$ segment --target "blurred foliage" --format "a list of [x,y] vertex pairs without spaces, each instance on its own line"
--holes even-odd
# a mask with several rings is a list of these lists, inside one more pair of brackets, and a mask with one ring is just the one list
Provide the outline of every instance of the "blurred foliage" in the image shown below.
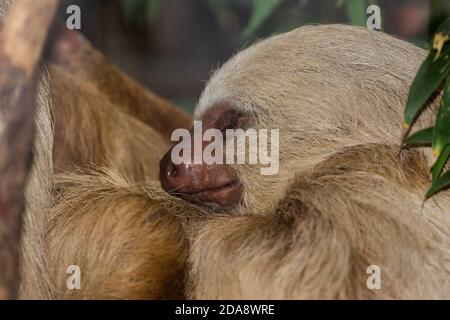
[[249,37],[253,35],[265,21],[275,10],[280,4],[282,0],[268,0],[264,1],[256,0],[252,0],[252,7],[253,7],[251,16],[247,26],[242,34],[246,37]]
[[367,4],[365,0],[338,0],[337,3],[337,7],[342,7],[340,6],[345,5],[346,12],[349,19],[352,25],[363,26],[367,25],[366,24],[366,18],[367,20],[366,12]]
[[450,1],[446,0],[431,0],[431,4],[432,10],[434,14],[433,20],[434,27],[432,24],[431,28],[432,30],[436,30],[445,20],[447,16],[450,11]]
[[122,4],[124,9],[124,13],[127,21],[132,22],[138,25],[147,25],[153,21],[157,17],[160,8],[164,0],[122,0]]
[[[450,186],[450,171],[443,173],[450,155],[450,40],[450,18],[443,22],[434,35],[432,46],[428,56],[419,69],[417,74],[411,86],[404,114],[404,137],[403,147],[418,146],[431,146],[434,159],[434,163],[432,167],[432,184],[426,195],[426,200],[438,192]],[[409,133],[415,121],[420,115],[428,101],[438,94],[442,89],[442,97],[436,117],[434,127],[424,129],[416,132],[411,135]]]
[[[311,21],[311,17],[306,17],[298,10],[313,2],[312,0],[198,0],[206,3],[221,26],[225,29],[230,17],[236,12],[249,12],[248,20],[246,25],[242,32],[243,38],[248,39],[259,35],[259,32],[264,25],[277,11],[282,5],[285,11],[289,11],[295,14],[296,26]],[[125,13],[127,20],[139,24],[151,24],[152,20],[157,17],[158,11],[164,0],[122,0]],[[329,5],[333,5],[338,10],[344,9],[350,23],[354,25],[365,26],[367,17],[366,9],[369,4],[373,4],[377,2],[376,0],[329,0]],[[286,21],[277,21],[271,28],[270,33],[274,33],[286,31],[286,25],[292,25],[292,23],[286,23]],[[293,18],[288,13],[282,18]]]

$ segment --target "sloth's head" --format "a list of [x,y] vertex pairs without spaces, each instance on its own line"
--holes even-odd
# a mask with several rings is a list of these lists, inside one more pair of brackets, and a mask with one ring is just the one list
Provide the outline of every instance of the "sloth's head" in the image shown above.
[[[262,41],[239,53],[218,70],[209,81],[201,97],[195,113],[195,119],[202,122],[202,127],[192,129],[188,138],[181,144],[192,148],[180,148],[180,143],[169,151],[161,162],[161,180],[163,188],[170,193],[197,204],[222,211],[268,213],[283,196],[285,191],[294,175],[312,169],[321,159],[344,147],[357,144],[375,142],[398,143],[402,113],[409,85],[424,54],[420,49],[381,33],[347,26],[330,25],[305,27]],[[382,58],[376,53],[379,46],[390,46]],[[173,155],[186,156],[184,163],[174,162]],[[234,135],[226,136],[227,130],[243,129]],[[213,163],[210,158],[223,159],[224,164]],[[226,145],[235,140],[234,153]],[[246,156],[243,165],[237,158],[240,154]],[[239,145],[235,136],[247,139]],[[196,162],[194,153],[199,151],[200,156]],[[251,136],[256,136],[256,143],[251,143]],[[175,136],[176,141],[182,135],[178,132]],[[217,138],[220,133],[225,139]],[[407,64],[403,61],[414,61]]]

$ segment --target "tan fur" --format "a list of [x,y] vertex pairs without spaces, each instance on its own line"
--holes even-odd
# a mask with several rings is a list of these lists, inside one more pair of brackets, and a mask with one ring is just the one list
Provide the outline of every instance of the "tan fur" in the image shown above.
[[[415,150],[398,157],[402,117],[409,86],[426,52],[407,43],[384,34],[350,26],[331,25],[305,27],[263,41],[238,54],[213,75],[201,98],[196,113],[198,119],[215,104],[224,103],[254,115],[253,128],[280,129],[280,172],[273,176],[261,176],[256,166],[235,166],[236,172],[244,186],[244,201],[232,216],[222,215],[189,220],[191,244],[189,279],[189,297],[204,299],[312,299],[423,298],[427,299],[450,298],[450,195],[447,191],[421,207],[423,197],[430,183],[429,172],[430,156],[428,151]],[[368,290],[366,268],[377,264],[381,269],[382,289]],[[424,116],[417,127],[431,125],[432,107]]]
[[49,89],[48,74],[46,70],[43,70],[38,91],[36,106],[36,134],[33,150],[33,164],[32,169],[29,175],[27,186],[25,191],[26,201],[26,210],[24,217],[22,231],[21,266],[21,277],[20,294],[21,298],[48,299],[51,297],[50,292],[51,275],[47,271],[47,262],[44,255],[45,239],[45,230],[49,215],[52,203],[53,173],[53,162],[52,158],[53,140],[53,128],[50,116],[51,102]]

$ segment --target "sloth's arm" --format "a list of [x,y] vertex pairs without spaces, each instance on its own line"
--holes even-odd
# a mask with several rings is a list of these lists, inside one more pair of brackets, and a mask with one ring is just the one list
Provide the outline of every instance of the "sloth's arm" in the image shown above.
[[[52,299],[180,299],[184,297],[184,276],[187,242],[180,221],[165,207],[168,201],[155,195],[158,189],[149,186],[145,188],[131,184],[115,172],[105,172],[89,175],[76,175],[72,174],[57,178],[57,187],[61,194],[54,205],[46,234],[46,259],[53,287]],[[81,290],[69,290],[66,283],[69,276],[66,272],[67,268],[72,265],[79,266],[81,273]]]
[[78,32],[68,30],[64,27],[59,27],[54,34],[55,38],[53,47],[49,50],[48,63],[59,66],[98,90],[108,98],[110,102],[126,113],[142,121],[154,129],[165,138],[169,138],[174,129],[190,127],[192,119],[187,113],[173,105],[173,104],[144,87],[114,66],[104,55],[93,47],[88,40]]
[[108,166],[131,178],[135,181],[144,181],[148,179],[157,179],[159,174],[158,165],[160,159],[169,147],[168,141],[154,129],[115,107],[102,92],[98,90],[83,79],[74,76],[59,66],[52,65],[49,69],[51,78],[50,83],[52,102],[52,115],[55,129],[54,146],[54,163],[56,173],[62,172],[73,171],[74,167],[86,169],[97,167]]
[[191,298],[202,299],[293,299],[316,298],[333,298],[346,296],[346,275],[350,270],[341,268],[350,257],[350,251],[344,235],[324,221],[301,221],[303,217],[293,218],[285,218],[265,217],[257,215],[212,219],[199,228],[191,245],[190,257],[189,284],[188,292]]

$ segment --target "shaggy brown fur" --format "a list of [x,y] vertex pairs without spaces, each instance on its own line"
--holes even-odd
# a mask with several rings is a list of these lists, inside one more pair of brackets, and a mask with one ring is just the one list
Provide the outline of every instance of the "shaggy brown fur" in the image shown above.
[[[89,42],[82,36],[74,31],[67,31],[63,26],[62,29],[55,33],[56,43],[50,53],[49,61],[60,66],[77,78],[90,84],[107,97],[111,102],[124,112],[140,120],[148,125],[164,136],[166,141],[170,140],[170,136],[174,129],[188,127],[191,121],[191,117],[185,112],[147,90],[138,83],[121,72],[107,59],[99,52],[93,48]],[[76,50],[66,50],[71,46],[80,46]],[[67,41],[70,45],[66,45]]]
[[169,146],[169,141],[154,129],[148,126],[139,120],[123,112],[89,82],[74,76],[57,66],[50,65],[50,87],[53,105],[53,116],[55,125],[54,156],[54,165],[57,173],[69,170],[74,166],[84,168],[107,166],[115,168],[124,175],[131,177],[136,181],[155,180],[158,176],[159,160],[164,152]]
[[[138,299],[178,298],[184,297],[184,267],[187,245],[180,221],[174,215],[184,204],[172,209],[173,203],[166,197],[157,197],[161,190],[155,182],[158,170],[158,162],[165,145],[160,134],[112,105],[100,94],[56,67],[51,67],[50,87],[44,76],[42,92],[52,91],[52,95],[45,95],[38,104],[40,108],[35,156],[36,162],[27,192],[28,210],[24,227],[21,298],[59,298],[96,299],[105,298]],[[79,265],[82,272],[82,290],[68,291],[66,284],[67,277],[66,270],[69,265]],[[57,129],[54,143],[49,109],[41,110],[52,101],[55,125]],[[112,168],[108,173],[100,170],[100,166]]]
[[[184,274],[187,245],[181,223],[175,215],[180,211],[192,212],[197,210],[164,195],[155,181],[157,176],[159,159],[170,143],[158,127],[164,123],[168,127],[179,125],[183,118],[173,119],[163,112],[151,112],[152,108],[159,109],[162,105],[169,110],[173,110],[168,103],[139,87],[108,63],[94,66],[98,72],[94,80],[71,72],[63,66],[52,63],[41,73],[37,99],[36,138],[34,148],[34,163],[26,191],[27,210],[25,214],[22,237],[20,298],[27,299],[112,299],[162,299],[184,297]],[[81,290],[68,291],[66,270],[71,264],[81,267]],[[141,109],[147,108],[156,126],[150,126],[136,117],[142,115],[132,110],[136,101]],[[126,97],[114,96],[125,104],[119,105],[108,95],[112,92],[122,92]],[[9,1],[2,1],[2,17]],[[99,83],[111,85],[109,89],[102,88]],[[97,59],[102,57],[95,51]]]
[[[124,179],[122,175],[112,172],[102,172],[89,175],[67,175],[58,179],[59,187],[64,189],[64,195],[61,200],[57,200],[48,223],[45,234],[47,246],[47,261],[52,261],[48,268],[52,278],[52,297],[59,299],[170,299],[184,297],[184,266],[187,253],[187,245],[182,226],[174,215],[176,203],[170,203],[164,195],[157,191],[158,186],[134,184]],[[67,290],[66,281],[68,276],[65,269],[71,265],[79,265],[82,271],[82,290]]]

